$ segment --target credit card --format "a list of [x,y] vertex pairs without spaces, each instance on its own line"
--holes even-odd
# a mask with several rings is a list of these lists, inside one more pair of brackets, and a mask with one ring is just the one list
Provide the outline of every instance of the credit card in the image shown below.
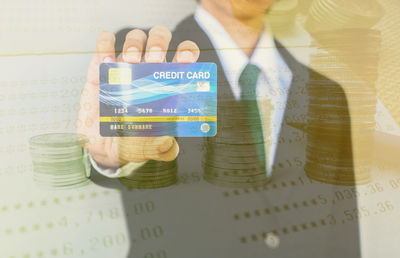
[[206,137],[215,136],[217,132],[217,68],[215,63],[140,63],[136,64],[120,63],[101,63],[100,68],[100,89],[99,93],[100,109],[100,132],[101,136],[126,137],[132,136],[141,137],[167,136],[188,137]]

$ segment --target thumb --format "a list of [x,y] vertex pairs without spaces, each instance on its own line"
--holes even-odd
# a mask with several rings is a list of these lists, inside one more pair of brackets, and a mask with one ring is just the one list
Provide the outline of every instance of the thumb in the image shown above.
[[154,138],[154,140],[148,142],[144,147],[144,153],[146,157],[146,158],[155,160],[164,161],[170,161],[175,159],[179,151],[179,147],[177,142],[174,137],[166,136],[161,136],[163,137],[158,137]]

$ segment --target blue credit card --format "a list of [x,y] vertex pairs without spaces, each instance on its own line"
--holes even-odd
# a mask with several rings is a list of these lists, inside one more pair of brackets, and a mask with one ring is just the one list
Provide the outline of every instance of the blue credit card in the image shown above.
[[144,137],[163,136],[194,137],[206,137],[215,136],[217,132],[217,68],[215,63],[192,63],[188,64],[178,63],[140,63],[136,64],[120,63],[101,63],[100,68],[100,89],[99,93],[100,109],[100,135],[105,136],[131,136]]

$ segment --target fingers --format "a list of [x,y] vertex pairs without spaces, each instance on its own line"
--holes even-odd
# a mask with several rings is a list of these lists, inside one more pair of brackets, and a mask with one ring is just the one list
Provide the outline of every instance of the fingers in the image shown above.
[[95,86],[98,86],[99,80],[99,67],[100,63],[105,62],[113,62],[115,59],[115,51],[114,47],[115,41],[115,37],[113,33],[108,31],[102,31],[98,36],[96,40],[96,53],[92,59],[88,69],[87,80],[88,83]]
[[113,33],[108,31],[102,31],[98,36],[96,42],[96,54],[99,63],[106,62],[114,62],[115,60],[115,51],[114,47],[115,41],[115,37]]
[[168,49],[169,44],[171,40],[172,35],[168,28],[161,26],[154,26],[149,32],[146,48],[145,61],[149,63],[156,63],[165,62],[166,53]]
[[178,45],[177,51],[174,57],[173,62],[188,63],[196,62],[199,57],[200,53],[199,46],[198,48],[197,44],[192,41],[187,40],[182,42]]
[[[154,26],[149,32],[148,40],[145,33],[141,30],[136,29],[129,32],[126,36],[122,54],[118,59],[118,61],[133,63],[140,63],[144,46],[146,42],[146,47],[145,62],[154,63],[164,62],[165,58],[172,35],[168,28],[161,26]],[[189,63],[196,62],[199,56],[200,52],[197,44],[192,41],[187,40],[179,44],[177,51],[174,58],[174,62]]]
[[141,30],[136,29],[131,31],[126,35],[126,37],[123,49],[122,58],[124,62],[133,63],[139,63],[141,60],[143,50],[147,37],[145,33]]

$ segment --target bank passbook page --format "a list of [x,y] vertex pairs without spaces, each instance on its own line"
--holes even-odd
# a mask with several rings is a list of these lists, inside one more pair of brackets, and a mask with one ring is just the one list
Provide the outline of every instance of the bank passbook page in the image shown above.
[[100,90],[99,94],[100,108],[100,135],[105,136],[144,137],[165,136],[190,137],[206,137],[215,136],[217,131],[217,68],[215,63],[192,63],[188,64],[182,63],[140,63],[136,64],[120,63],[101,63],[100,68]]

